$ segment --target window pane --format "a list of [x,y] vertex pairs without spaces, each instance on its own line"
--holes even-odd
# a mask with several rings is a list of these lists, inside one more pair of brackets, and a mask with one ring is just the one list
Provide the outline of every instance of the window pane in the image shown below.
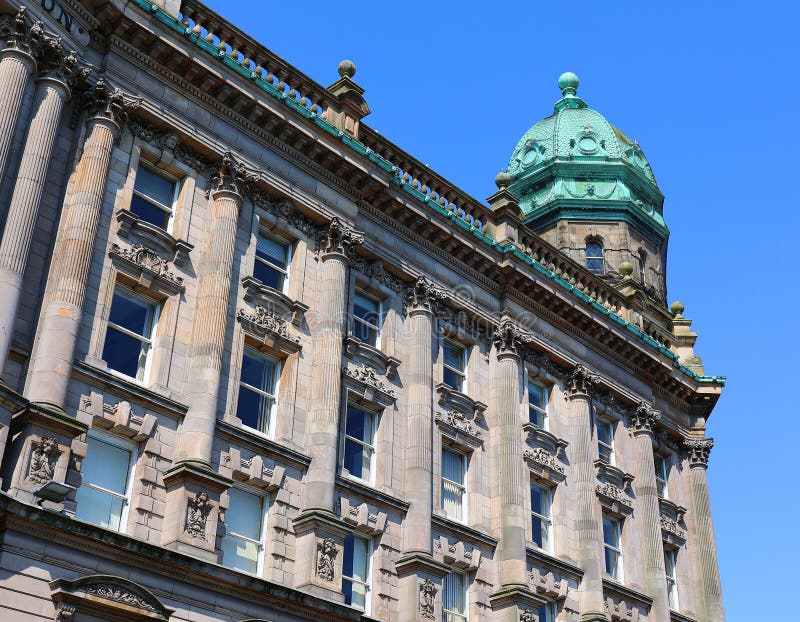
[[223,554],[223,565],[234,569],[239,570],[253,574],[257,573],[258,564],[259,548],[255,543],[230,536],[226,536],[222,541],[221,547]]
[[536,485],[531,485],[531,503],[532,511],[542,515],[547,515],[547,510],[545,504],[544,492],[540,486]]
[[456,520],[463,520],[463,513],[462,500],[463,492],[461,488],[451,482],[442,479],[442,495],[443,509],[447,517]]
[[614,551],[610,549],[606,548],[605,551],[605,568],[607,573],[613,578],[618,578],[619,567],[618,566],[618,554]]
[[373,444],[373,415],[351,404],[348,404],[346,430],[346,434],[371,445]]
[[269,265],[257,260],[254,265],[254,271],[253,276],[263,284],[276,290],[282,290],[285,275],[273,267]]
[[443,374],[443,383],[450,387],[456,391],[462,391],[463,385],[463,376],[462,376],[447,368],[445,368]]
[[238,395],[236,415],[241,420],[243,425],[263,432],[267,432],[269,427],[269,417],[273,406],[274,400],[264,396],[243,386],[240,386]]
[[616,521],[604,516],[603,519],[603,529],[604,543],[615,548],[619,547],[617,527]]
[[141,166],[137,169],[135,182],[134,186],[135,190],[143,194],[168,207],[172,205],[174,199],[175,187],[175,183],[171,180],[165,178],[157,174],[145,167]]
[[124,506],[124,499],[103,492],[83,485],[78,489],[76,499],[77,505],[76,514],[77,518],[99,526],[118,531],[121,525],[121,518]]
[[587,242],[586,247],[586,257],[603,257],[603,252],[602,245],[597,242]]
[[443,608],[460,614],[464,613],[466,606],[464,583],[464,579],[463,575],[456,573],[451,573],[446,575],[444,580],[443,603]]
[[114,292],[109,319],[111,322],[146,338],[150,338],[151,324],[151,318],[152,306],[136,299],[127,297],[118,290]]
[[260,540],[261,525],[263,509],[261,497],[236,488],[230,488],[228,492],[230,499],[229,509],[225,513],[225,520],[228,533],[235,533],[253,540]]
[[103,353],[103,357],[109,368],[131,377],[141,379],[146,352],[143,348],[144,344],[136,338],[124,334],[109,325],[107,329]]
[[245,383],[268,393],[273,394],[274,390],[275,364],[273,360],[258,356],[254,356],[246,352],[243,356],[241,375],[241,382]]
[[373,325],[379,325],[379,303],[356,292],[354,303],[354,315]]
[[354,336],[361,341],[369,345],[376,346],[377,342],[377,331],[364,324],[359,321],[353,321],[353,336]]
[[285,270],[287,261],[287,253],[288,245],[268,237],[260,235],[257,238],[257,244],[256,253],[258,257],[280,268]]
[[546,392],[545,387],[533,382],[529,383],[529,404],[543,410],[546,408]]
[[610,426],[606,422],[602,421],[598,421],[597,426],[597,431],[598,441],[607,445],[611,444],[611,439]]
[[537,613],[538,618],[538,622],[553,622],[554,618],[553,609],[553,605],[549,603],[540,606]]
[[130,211],[143,221],[151,224],[162,229],[166,229],[169,221],[170,213],[159,207],[147,200],[137,195],[133,195],[130,206]]
[[132,452],[92,437],[88,437],[87,457],[83,460],[82,469],[83,482],[91,484],[122,495],[126,494]]
[[464,349],[460,346],[449,341],[445,341],[443,346],[444,354],[444,363],[449,366],[454,368],[460,371],[464,371]]
[[443,450],[442,455],[442,476],[452,481],[463,485],[463,455],[447,450]]
[[368,481],[371,480],[371,461],[372,453],[371,449],[346,438],[345,445],[344,467],[354,476]]

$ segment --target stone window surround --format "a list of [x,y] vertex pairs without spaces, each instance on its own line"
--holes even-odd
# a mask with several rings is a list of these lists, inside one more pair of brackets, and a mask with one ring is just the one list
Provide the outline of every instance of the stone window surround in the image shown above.
[[[400,362],[393,354],[395,349],[395,341],[388,328],[386,319],[389,313],[396,310],[396,298],[397,294],[381,283],[351,268],[348,279],[348,329],[344,339],[346,356],[353,360],[362,359],[377,369],[379,373],[385,373],[389,379],[393,379]],[[381,322],[378,338],[378,344],[373,346],[363,342],[353,335],[352,326],[354,320],[352,316],[352,309],[357,291],[361,292],[379,303],[379,311],[381,315]]]
[[[622,416],[610,407],[599,402],[593,398],[591,405],[593,421],[593,431],[592,438],[595,451],[599,451],[597,432],[597,420],[604,421],[611,424],[613,434],[612,443],[612,458],[610,466],[618,467],[617,460],[620,454],[618,444],[620,441],[620,425],[624,427],[625,423]],[[598,454],[598,458],[602,460]]]

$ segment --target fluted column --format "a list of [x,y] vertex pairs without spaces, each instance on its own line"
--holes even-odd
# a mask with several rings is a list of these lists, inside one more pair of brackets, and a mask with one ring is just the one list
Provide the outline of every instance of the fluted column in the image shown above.
[[306,428],[307,448],[312,460],[306,478],[306,510],[333,511],[341,390],[343,340],[346,328],[349,261],[346,254],[347,247],[363,244],[363,233],[354,230],[339,219],[335,217],[322,234],[320,241],[319,294],[318,325],[315,334],[315,349],[313,362],[314,378],[311,390],[311,409],[308,416]]
[[707,476],[707,470],[709,455],[713,445],[713,439],[688,439],[683,442],[688,455],[690,470],[690,481],[692,504],[696,534],[695,563],[698,572],[701,602],[703,606],[702,622],[721,622],[725,619],[723,606],[721,585],[711,513]]
[[49,404],[63,410],[81,318],[98,225],[104,198],[113,147],[120,133],[119,124],[124,116],[123,97],[120,91],[109,92],[102,77],[97,83],[93,94],[82,153],[76,171],[73,191],[65,201],[65,211],[44,297],[44,306],[31,358],[30,369],[25,395],[32,401]]
[[636,469],[634,482],[636,523],[638,527],[639,547],[643,554],[647,591],[653,602],[648,618],[656,622],[668,622],[670,618],[664,559],[664,553],[660,523],[660,509],[653,454],[653,429],[660,416],[647,402],[641,402],[632,409],[629,416],[629,429],[632,433],[635,449]]
[[23,278],[39,210],[44,185],[64,105],[70,94],[70,83],[78,71],[75,52],[62,56],[60,42],[50,40],[47,45],[43,63],[46,70],[37,80],[37,87],[32,107],[33,113],[23,149],[18,173],[0,246],[0,299],[3,303],[0,307],[0,374],[3,370],[12,340]]
[[433,363],[432,350],[434,311],[437,303],[446,298],[446,293],[429,279],[423,276],[406,292],[405,309],[407,315],[406,332],[408,343],[408,360],[405,378],[407,399],[406,416],[407,433],[406,451],[405,490],[410,506],[404,522],[403,552],[430,555],[432,546],[431,517],[433,494],[432,472],[433,406]]
[[189,385],[186,400],[189,407],[181,427],[176,459],[178,463],[191,462],[210,468],[214,433],[216,424],[218,399],[230,294],[238,216],[243,201],[242,186],[245,182],[243,169],[237,165],[230,153],[224,156],[218,172],[212,180],[210,211],[210,221],[198,270],[198,286],[189,362]]
[[575,517],[575,532],[579,565],[584,571],[579,588],[579,601],[582,622],[598,622],[606,620],[602,583],[603,571],[603,547],[600,506],[596,496],[595,456],[592,432],[594,425],[591,409],[590,393],[599,379],[581,365],[577,365],[568,377],[567,392],[569,403],[570,457],[572,465],[568,477],[568,486],[574,490]]
[[522,334],[509,319],[504,317],[493,336],[496,353],[496,372],[494,376],[496,382],[497,432],[499,442],[492,448],[497,456],[499,471],[501,529],[500,548],[502,563],[500,575],[502,587],[521,586],[527,589],[526,527],[529,520],[524,501],[526,484],[520,414],[520,387]]
[[26,17],[26,9],[22,6],[16,15],[0,15],[0,32],[5,32],[7,46],[0,53],[0,106],[0,179],[4,172],[26,85],[36,63],[31,51],[39,42],[43,34],[42,23],[38,21],[29,27]]

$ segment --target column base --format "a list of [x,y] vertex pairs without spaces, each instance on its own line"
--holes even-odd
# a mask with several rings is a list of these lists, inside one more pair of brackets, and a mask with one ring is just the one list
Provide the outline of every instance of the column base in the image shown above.
[[337,515],[325,510],[314,509],[301,512],[293,522],[295,532],[297,557],[295,568],[299,569],[296,582],[296,588],[316,596],[337,602],[344,602],[341,578],[342,574],[344,538],[352,531]]
[[605,612],[588,612],[580,614],[580,622],[607,622],[608,618]]
[[219,511],[228,507],[221,494],[233,485],[231,480],[214,472],[204,463],[187,461],[179,463],[166,472],[163,479],[166,490],[166,511],[162,531],[162,545],[166,548],[218,564],[220,556],[219,539],[223,534],[220,528]]

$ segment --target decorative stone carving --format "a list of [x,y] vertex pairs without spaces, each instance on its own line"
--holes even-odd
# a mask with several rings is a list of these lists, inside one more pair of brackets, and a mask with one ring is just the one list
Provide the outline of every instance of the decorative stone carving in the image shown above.
[[254,174],[242,163],[237,161],[233,154],[228,150],[222,155],[222,159],[217,163],[212,172],[210,193],[225,191],[231,192],[243,197],[254,180]]
[[112,121],[118,125],[122,125],[126,120],[125,101],[123,92],[119,89],[111,89],[106,82],[105,77],[101,75],[98,79],[93,90],[86,96],[88,107],[88,113],[90,117],[103,117]]
[[31,453],[28,470],[27,479],[33,483],[38,484],[44,484],[53,479],[56,463],[61,453],[58,442],[54,436],[49,436],[38,439],[34,439],[31,444]]
[[335,577],[335,559],[338,553],[335,541],[331,538],[326,538],[318,545],[317,564],[317,575],[324,581],[332,582]]
[[364,240],[364,233],[356,230],[337,217],[334,217],[328,225],[322,227],[317,230],[317,255],[323,255],[333,253],[341,254],[347,256],[348,250],[353,246],[357,246],[363,244]]
[[521,611],[519,617],[520,622],[539,622],[538,616],[531,611],[526,609]]
[[248,459],[241,457],[241,451],[235,447],[231,447],[229,452],[222,452],[223,465],[231,470],[230,475],[233,479],[261,489],[270,492],[277,490],[282,486],[285,474],[285,467],[272,463],[272,466],[265,464],[265,458],[257,454]]
[[457,431],[473,437],[482,443],[481,432],[477,425],[471,420],[467,419],[465,414],[455,410],[450,410],[446,412],[436,412],[435,419],[437,423],[449,425]]
[[155,607],[146,601],[140,596],[122,586],[109,583],[95,583],[84,586],[83,590],[87,593],[118,602],[147,611],[155,611]]
[[72,622],[77,607],[74,604],[62,601],[57,604],[55,610],[55,616],[54,618],[55,622]]
[[662,532],[667,532],[685,541],[685,531],[681,528],[676,520],[668,518],[662,514],[660,517],[660,523]]
[[93,68],[89,65],[80,65],[76,51],[65,52],[61,38],[44,32],[35,49],[35,53],[40,71],[40,77],[53,79],[65,83],[71,90],[77,87],[83,88]]
[[554,377],[559,378],[563,377],[564,373],[564,370],[553,362],[546,353],[538,353],[529,349],[525,349],[523,358],[527,362],[536,367],[540,370]]
[[425,276],[420,276],[415,283],[406,289],[404,299],[404,315],[407,315],[411,312],[419,310],[434,312],[439,305],[441,303],[448,299],[448,294],[444,289],[434,284],[432,280]]
[[686,512],[685,508],[663,498],[659,498],[659,515],[662,537],[664,541],[674,546],[679,547],[684,546],[686,539],[686,533],[680,524]]
[[284,352],[292,353],[301,350],[300,338],[290,332],[288,321],[280,317],[274,312],[258,304],[251,312],[241,308],[237,311],[237,319],[242,325],[245,331],[260,340],[265,342],[271,340],[273,345]]
[[170,269],[169,262],[161,257],[154,249],[140,244],[135,244],[131,247],[125,248],[115,243],[112,247],[109,255],[126,263],[132,276],[137,276],[144,286],[149,288],[149,281],[157,281],[167,293],[182,293],[185,289],[182,277],[176,276]]
[[347,357],[354,362],[362,362],[370,366],[375,368],[378,373],[385,373],[386,377],[391,380],[395,378],[397,374],[397,369],[400,364],[400,360],[395,357],[387,355],[379,349],[364,342],[352,335],[347,335],[344,339],[344,350]]
[[603,482],[596,485],[596,492],[604,508],[615,514],[625,516],[633,513],[633,504],[631,499],[626,492],[611,482]]
[[346,523],[353,526],[358,531],[373,536],[378,535],[384,532],[386,528],[387,514],[369,506],[366,502],[358,505],[351,505],[350,501],[347,497],[341,496],[337,508],[340,518]]
[[27,11],[25,6],[19,8],[16,14],[6,14],[0,15],[0,40],[6,48],[15,48],[29,53],[39,47],[45,35],[43,22],[36,21],[28,27]]
[[[176,160],[199,172],[204,172],[212,167],[212,162],[207,158],[194,150],[180,140],[177,134],[172,131],[157,128],[137,116],[129,115],[127,126],[132,134],[160,149],[171,149]],[[126,107],[130,109],[137,107],[129,102]]]
[[630,410],[628,415],[629,421],[629,430],[633,435],[646,434],[652,434],[655,426],[660,419],[660,412],[654,409],[652,405],[645,401],[641,401]]
[[605,601],[605,607],[608,617],[614,622],[637,622],[639,619],[639,609],[635,606],[630,606],[623,599],[615,600],[609,595]]
[[443,323],[448,325],[457,333],[466,333],[476,340],[485,340],[488,334],[488,327],[480,323],[480,319],[469,315],[466,311],[452,308],[446,304],[446,301],[442,301],[442,304],[437,305],[434,312],[438,320]]
[[134,582],[120,577],[109,575],[91,575],[72,580],[60,578],[50,582],[51,595],[56,609],[56,621],[71,621],[76,610],[82,615],[89,614],[97,619],[110,620],[124,619],[128,620],[139,619],[167,622],[174,610],[166,608],[151,592]]
[[398,293],[402,292],[407,284],[396,277],[385,271],[383,262],[376,260],[367,264],[364,270],[365,274],[387,288]]
[[253,276],[247,276],[242,279],[242,285],[244,289],[244,300],[252,305],[261,305],[281,318],[288,318],[292,325],[301,327],[308,306],[298,301],[293,300],[281,292],[269,287]]
[[202,540],[206,540],[206,526],[208,517],[213,507],[208,494],[204,492],[200,492],[195,494],[194,498],[189,498],[187,504],[186,519],[184,528],[186,533],[193,538],[198,538]]
[[524,353],[526,344],[532,340],[531,336],[520,329],[515,325],[507,315],[504,315],[494,332],[492,338],[496,349],[499,354],[511,353],[521,355]]
[[566,393],[568,397],[579,395],[590,395],[594,392],[600,381],[600,377],[589,371],[586,367],[581,364],[577,364],[569,373],[567,377]]
[[426,579],[420,584],[419,595],[419,612],[422,617],[428,619],[434,619],[435,615],[435,602],[437,590],[436,586],[431,579]]
[[553,599],[560,599],[565,597],[569,588],[569,581],[562,576],[556,575],[553,571],[543,570],[535,566],[528,572],[528,578],[531,589],[537,593]]
[[458,541],[450,544],[446,536],[442,535],[434,541],[434,558],[446,565],[452,566],[460,570],[471,572],[478,570],[481,558],[481,550],[473,547],[469,548],[462,541]]
[[394,390],[388,387],[379,377],[375,369],[365,364],[360,365],[344,367],[342,371],[345,375],[371,387],[392,397],[395,396]]
[[88,395],[82,396],[80,407],[81,411],[91,415],[93,427],[112,430],[116,434],[126,436],[136,442],[142,442],[154,436],[157,428],[157,419],[155,415],[148,413],[138,416],[129,402],[123,401],[112,403],[104,403],[103,395],[97,392],[92,392]]
[[525,460],[530,463],[534,463],[554,471],[558,474],[565,475],[565,469],[552,454],[541,448],[537,447],[532,449],[526,449],[523,454]]
[[265,191],[258,189],[251,189],[249,193],[249,197],[254,206],[263,210],[274,216],[280,221],[284,221],[289,225],[295,228],[309,237],[313,237],[317,230],[313,223],[303,215],[299,213],[291,202],[285,199],[274,200]]
[[684,439],[684,448],[686,451],[690,467],[707,467],[711,449],[713,448],[713,438],[705,438],[703,439]]

